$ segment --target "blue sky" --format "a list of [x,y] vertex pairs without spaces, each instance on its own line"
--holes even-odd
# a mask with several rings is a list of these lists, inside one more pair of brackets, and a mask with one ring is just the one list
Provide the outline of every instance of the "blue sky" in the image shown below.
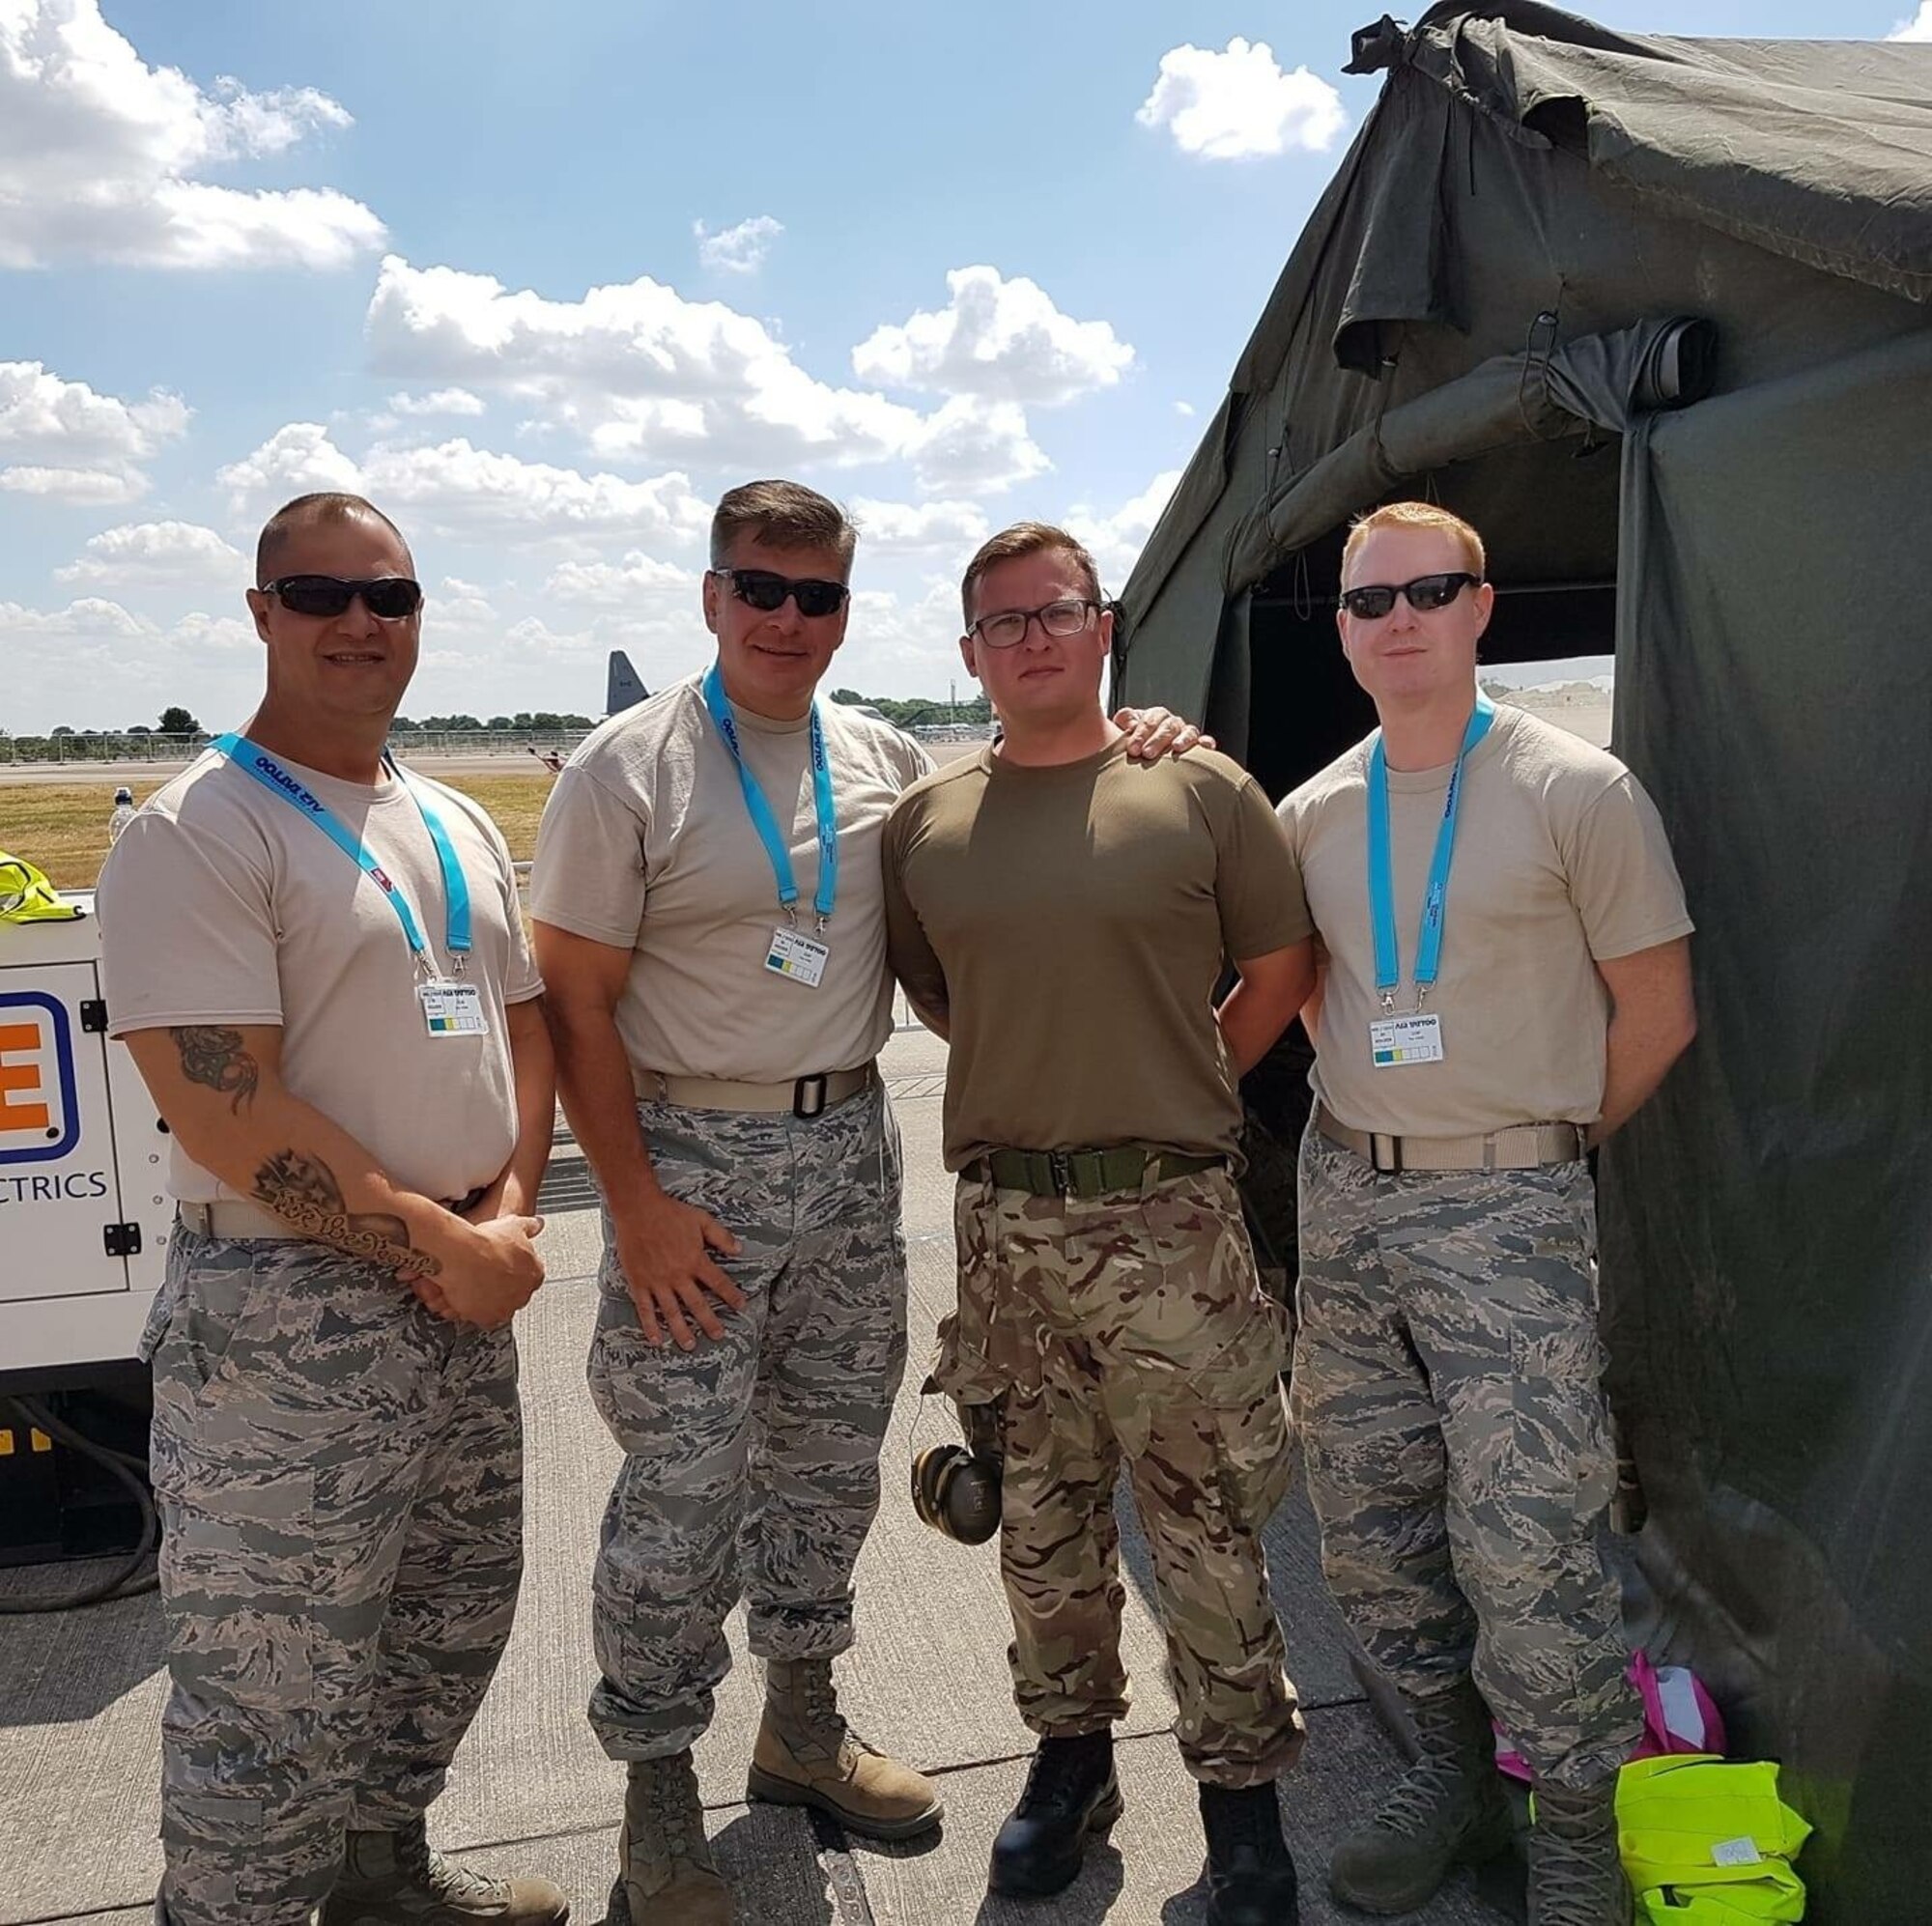
[[[1289,249],[1377,90],[1339,71],[1369,5],[1049,5],[770,7],[582,0],[544,12],[483,0],[332,0],[328,8],[200,0],[0,0],[0,727],[128,726],[180,700],[210,725],[242,719],[261,680],[242,598],[254,530],[279,500],[309,487],[360,487],[403,524],[431,597],[411,713],[601,708],[605,651],[622,645],[653,687],[705,659],[696,578],[712,499],[752,474],[793,473],[854,504],[864,523],[853,624],[835,679],[876,694],[940,694],[956,674],[954,581],[982,534],[1025,514],[1076,525],[1116,588],[1204,424]],[[1650,3],[1598,6],[1606,24],[1692,35],[1932,37],[1932,0]]]

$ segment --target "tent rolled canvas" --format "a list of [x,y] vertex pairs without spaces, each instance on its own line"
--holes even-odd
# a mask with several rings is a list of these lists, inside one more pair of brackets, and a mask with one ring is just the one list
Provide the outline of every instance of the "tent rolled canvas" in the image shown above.
[[[1601,1175],[1603,1282],[1613,1396],[1651,1505],[1637,1546],[1649,1644],[1713,1681],[1742,1752],[1782,1760],[1787,1797],[1818,1828],[1803,1862],[1822,1926],[1932,1920],[1921,1858],[1932,1755],[1932,45],[1637,38],[1519,1],[1435,8],[1410,31],[1384,19],[1355,36],[1354,71],[1386,71],[1384,89],[1286,265],[1215,416],[1122,593],[1116,693],[1202,716],[1278,795],[1365,733],[1374,715],[1342,663],[1331,613],[1348,521],[1385,498],[1439,498],[1484,531],[1499,598],[1485,655],[1500,663],[1615,653],[1615,744],[1663,810],[1694,915],[1700,1037],[1655,1101],[1605,1148]],[[1265,1127],[1283,1095],[1281,1076],[1250,1088]]]

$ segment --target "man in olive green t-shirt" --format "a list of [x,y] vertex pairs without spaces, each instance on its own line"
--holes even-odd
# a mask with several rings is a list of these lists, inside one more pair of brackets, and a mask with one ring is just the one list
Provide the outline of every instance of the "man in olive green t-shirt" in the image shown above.
[[[1065,531],[1026,523],[988,541],[965,575],[965,665],[984,685],[1006,729],[1001,744],[915,782],[888,819],[885,853],[889,958],[923,1018],[950,1038],[944,1156],[958,1175],[959,1309],[944,1323],[935,1384],[957,1401],[969,1438],[1002,1465],[1001,1567],[1016,1634],[1011,1656],[1018,1710],[1041,1741],[1022,1798],[992,1849],[991,1889],[1034,1896],[1059,1891],[1078,1874],[1084,1841],[1120,1813],[1110,1727],[1127,1712],[1113,1487],[1124,1459],[1152,1552],[1186,1768],[1200,1782],[1215,1926],[1293,1919],[1294,1870],[1281,1837],[1274,1784],[1302,1739],[1259,1536],[1288,1482],[1282,1318],[1260,1288],[1234,1186],[1239,1075],[1274,1041],[1313,985],[1311,927],[1293,853],[1258,785],[1225,758],[1207,752],[1150,768],[1131,763],[1098,701],[1112,633],[1091,558]],[[1231,956],[1241,978],[1217,1013],[1212,994]]]

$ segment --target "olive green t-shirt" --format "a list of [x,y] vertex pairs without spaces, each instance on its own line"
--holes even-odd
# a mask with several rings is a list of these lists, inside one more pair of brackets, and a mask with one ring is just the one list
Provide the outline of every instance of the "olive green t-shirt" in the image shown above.
[[1142,1145],[1195,1154],[1235,1154],[1241,1112],[1211,1003],[1226,958],[1257,958],[1309,938],[1312,927],[1293,853],[1262,790],[1235,763],[1211,751],[1138,763],[1119,744],[1071,765],[1015,766],[988,750],[925,777],[901,795],[888,822],[884,847],[889,962],[915,1002],[947,1015],[952,1039],[944,1115],[944,1160],[954,1171],[992,1148],[1068,1149]]

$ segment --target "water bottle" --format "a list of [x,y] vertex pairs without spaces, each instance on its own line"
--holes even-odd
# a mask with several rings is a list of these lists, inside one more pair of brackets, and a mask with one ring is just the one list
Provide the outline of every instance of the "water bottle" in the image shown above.
[[128,823],[133,820],[136,812],[130,788],[122,785],[115,792],[114,805],[108,823],[110,844],[116,841]]

